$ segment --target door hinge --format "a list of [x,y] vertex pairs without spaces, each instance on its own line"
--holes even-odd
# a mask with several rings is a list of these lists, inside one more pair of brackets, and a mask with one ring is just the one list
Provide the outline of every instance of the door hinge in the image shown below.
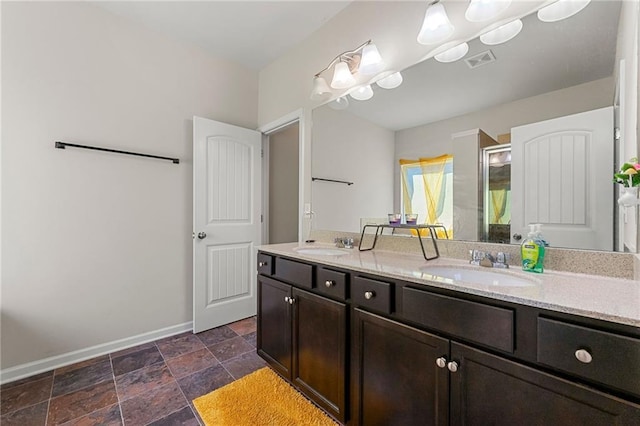
[[264,218],[262,214],[260,216],[260,222],[263,223],[264,222]]
[[264,149],[261,149],[261,158],[264,158]]

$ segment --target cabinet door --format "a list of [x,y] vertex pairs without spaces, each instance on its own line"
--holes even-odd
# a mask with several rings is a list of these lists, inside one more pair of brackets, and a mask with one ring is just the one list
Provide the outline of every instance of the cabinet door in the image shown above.
[[353,416],[354,424],[368,425],[447,425],[449,421],[448,415],[449,375],[447,368],[439,368],[436,364],[437,359],[448,355],[449,342],[450,341],[355,308],[353,316],[352,380]]
[[290,379],[292,362],[291,351],[291,306],[287,300],[291,295],[291,286],[263,276],[258,276],[257,348],[257,353],[263,358],[282,376]]
[[451,358],[459,364],[458,372],[451,373],[451,425],[457,425],[592,425],[640,425],[640,406],[615,398],[611,396],[516,363],[457,343],[451,343]]
[[346,305],[305,291],[293,288],[294,305],[293,316],[293,373],[292,380],[298,388],[321,407],[340,421],[344,421],[346,400],[345,393],[346,359],[346,332],[347,322]]

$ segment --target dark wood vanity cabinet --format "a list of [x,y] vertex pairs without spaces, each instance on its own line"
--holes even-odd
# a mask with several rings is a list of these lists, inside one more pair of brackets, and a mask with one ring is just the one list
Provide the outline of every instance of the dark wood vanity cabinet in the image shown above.
[[[303,393],[339,421],[345,421],[347,367],[346,362],[346,349],[347,305],[343,302],[333,300],[270,277],[258,275],[258,319],[257,350],[259,355],[268,362],[271,367],[297,387]],[[280,272],[290,280],[295,280],[296,276],[302,276],[302,287],[311,288],[315,286],[312,274],[308,275],[304,264],[297,265],[288,259],[276,259],[275,275],[277,276],[279,263],[284,260],[285,272]]]
[[449,341],[445,339],[359,309],[355,309],[352,318],[352,366],[351,391],[352,403],[351,416],[352,424],[361,425],[399,426],[414,425],[449,425],[449,383],[448,370],[436,366],[435,359],[447,357],[449,350]]
[[[317,264],[311,274],[303,265],[293,265],[286,259],[284,271],[298,271],[291,275],[281,271],[279,280],[259,274],[258,352],[274,368],[334,417],[350,425],[595,425],[640,425],[640,329],[444,290],[355,272],[337,271]],[[278,276],[279,257],[275,257],[274,276]],[[293,274],[307,283],[292,284]],[[349,413],[345,411],[345,401],[349,402]],[[293,298],[293,303],[285,303],[285,298]],[[581,351],[588,352],[588,363]]]

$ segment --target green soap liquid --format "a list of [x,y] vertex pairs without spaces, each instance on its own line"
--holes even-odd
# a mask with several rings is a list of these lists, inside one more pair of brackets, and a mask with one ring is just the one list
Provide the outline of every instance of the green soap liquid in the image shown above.
[[544,245],[532,239],[528,239],[523,242],[521,247],[522,263],[522,270],[530,272],[539,273],[543,273],[543,265],[545,250]]

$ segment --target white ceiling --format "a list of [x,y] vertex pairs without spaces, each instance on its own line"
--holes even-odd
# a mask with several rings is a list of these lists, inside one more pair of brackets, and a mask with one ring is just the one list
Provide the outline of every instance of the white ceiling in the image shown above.
[[[497,58],[496,62],[472,70],[462,61],[445,65],[430,58],[402,72],[406,81],[397,89],[386,91],[373,85],[375,97],[368,101],[350,101],[349,111],[389,129],[397,130],[452,117],[480,109],[609,76],[613,73],[620,2],[601,0],[592,2],[579,14],[558,23],[541,23],[534,14],[523,19],[524,29],[515,39],[498,46],[485,46],[476,39],[470,41],[468,57],[490,48]],[[266,1],[94,1],[102,8],[178,40],[201,47],[215,56],[235,61],[257,70],[261,69],[301,42],[352,2],[348,1]],[[456,0],[447,0],[450,12],[462,8]],[[409,39],[414,38],[418,28],[403,28],[397,30],[407,32]],[[402,8],[415,3],[396,0],[397,7]],[[457,13],[451,21],[458,19],[457,26],[464,25]]]
[[517,37],[502,45],[488,46],[475,39],[469,42],[470,49],[465,59],[490,49],[496,57],[496,61],[471,70],[463,60],[446,64],[429,59],[403,71],[404,83],[396,89],[384,90],[373,84],[374,97],[367,101],[358,101],[348,97],[350,105],[348,111],[391,130],[398,130],[438,121],[521,99],[611,76],[614,71],[618,25],[621,3],[610,1],[592,1],[584,10],[570,18],[554,23],[543,23],[533,14],[523,18],[523,30]]
[[115,14],[125,17],[156,31],[183,42],[196,45],[216,56],[240,63],[258,71],[302,41],[348,5],[351,1],[236,1],[96,1],[95,4]]

